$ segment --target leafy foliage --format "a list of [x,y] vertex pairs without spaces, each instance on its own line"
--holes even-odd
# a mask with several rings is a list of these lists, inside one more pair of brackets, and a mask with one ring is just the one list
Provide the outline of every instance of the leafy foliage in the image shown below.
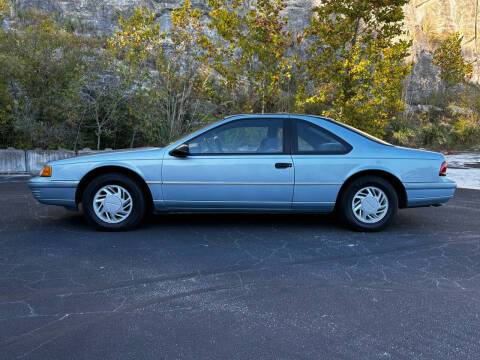
[[308,87],[299,95],[298,104],[301,109],[310,112],[320,112],[379,136],[383,136],[386,124],[403,110],[404,105],[401,99],[402,89],[402,81],[411,69],[405,62],[410,43],[397,38],[403,33],[401,29],[403,17],[402,6],[407,2],[403,0],[374,1],[370,0],[348,0],[342,1],[326,0],[314,9],[314,16],[306,31],[307,43],[307,56],[305,62],[307,77],[311,82],[313,89],[309,91]]
[[447,86],[447,87],[462,83],[463,83],[472,76],[473,66],[463,59],[461,46],[462,38],[458,33],[453,33],[448,35],[444,38],[439,40],[439,44],[437,48],[434,52],[433,63],[439,67],[440,71],[440,76]]
[[155,21],[155,14],[144,8],[136,8],[133,15],[130,18],[120,17],[118,25],[120,29],[112,37],[108,39],[107,44],[108,48],[114,52],[119,58],[126,61],[131,65],[138,65],[141,61],[145,61],[157,48],[160,41],[159,34],[160,30],[159,26]]
[[217,84],[222,104],[232,112],[269,112],[283,110],[277,101],[290,80],[292,63],[290,51],[292,47],[292,35],[286,30],[287,24],[287,18],[281,13],[285,8],[285,0],[257,0],[253,9],[247,1],[235,0],[208,0],[211,9],[209,15],[208,31],[204,31],[199,35],[200,44],[205,51],[202,59],[213,71],[218,80]]
[[[406,61],[410,46],[402,31],[403,14],[402,7],[407,0],[324,0],[314,10],[309,26],[295,35],[285,11],[285,0],[208,0],[208,9],[205,13],[186,0],[182,6],[172,12],[169,30],[161,31],[156,14],[145,8],[137,8],[128,16],[120,17],[117,30],[108,37],[98,37],[78,28],[73,19],[55,19],[40,12],[28,11],[17,13],[7,27],[0,27],[0,146],[57,148],[68,147],[116,148],[165,144],[206,122],[231,113],[295,111],[326,115],[402,145],[415,146],[462,148],[478,145],[480,137],[480,87],[468,82],[473,67],[466,63],[461,52],[461,39],[457,33],[435,40],[434,64],[438,67],[445,87],[427,101],[426,112],[406,105],[403,95],[403,82],[412,67]],[[11,16],[9,0],[0,0],[0,21]]]
[[5,16],[7,15],[10,10],[10,4],[8,0],[0,0],[0,20]]
[[462,56],[461,38],[458,34],[454,33],[442,37],[437,34],[430,39],[434,47],[433,56],[433,63],[438,67],[443,86],[426,99],[428,104],[427,111],[412,111],[405,113],[399,121],[391,122],[390,128],[393,139],[404,145],[413,146],[425,146],[438,149],[447,148],[466,149],[478,146],[480,137],[480,91],[478,85],[467,82],[472,74],[472,65],[467,63]]
[[[159,27],[155,20],[154,14],[145,9],[137,9],[132,17],[126,19],[122,17],[119,23],[120,29],[108,42],[109,47],[113,52],[124,63],[119,66],[124,66],[124,77],[128,71],[135,71],[137,80],[142,79],[135,85],[136,100],[140,101],[147,96],[149,105],[155,108],[157,117],[156,124],[151,123],[154,119],[150,116],[139,120],[140,127],[134,127],[134,135],[148,124],[156,128],[163,141],[170,141],[190,129],[201,107],[199,102],[203,99],[203,95],[207,90],[207,75],[202,71],[199,60],[198,49],[195,45],[195,37],[200,26],[200,11],[191,8],[190,4],[187,0],[184,6],[172,12],[172,26],[168,34],[159,32]],[[135,106],[130,106],[130,116],[134,117],[137,111]]]
[[[31,13],[28,22],[21,24],[21,31],[13,32],[0,31],[0,92],[3,104],[2,121],[11,124],[14,118],[15,125],[9,127],[7,138],[16,134],[19,143],[25,146],[33,146],[48,147],[52,144],[57,144],[68,147],[70,134],[69,127],[69,116],[71,107],[77,100],[79,80],[85,64],[83,60],[84,46],[90,47],[87,39],[81,39],[61,29],[49,18],[37,13]],[[7,143],[12,140],[4,138]]]

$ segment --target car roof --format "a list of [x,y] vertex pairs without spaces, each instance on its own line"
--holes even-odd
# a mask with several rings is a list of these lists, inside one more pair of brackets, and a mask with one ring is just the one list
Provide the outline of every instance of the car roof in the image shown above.
[[312,117],[325,120],[332,120],[327,117],[320,116],[318,115],[306,114],[288,113],[281,112],[277,113],[243,113],[226,116],[224,119],[239,118],[247,118],[245,119],[252,118],[278,118],[299,117]]

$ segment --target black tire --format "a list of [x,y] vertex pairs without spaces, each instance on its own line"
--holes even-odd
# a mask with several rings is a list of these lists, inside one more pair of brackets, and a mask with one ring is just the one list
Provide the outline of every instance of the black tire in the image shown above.
[[[84,215],[88,222],[100,230],[109,231],[117,231],[130,230],[139,226],[145,216],[147,206],[144,193],[140,185],[129,177],[123,174],[113,173],[100,175],[92,180],[86,187],[82,196],[82,206]],[[120,222],[116,223],[109,223],[101,219],[95,212],[93,204],[94,197],[99,190],[106,185],[118,185],[127,190],[131,197],[132,206],[130,214]]]
[[[389,181],[377,176],[365,176],[355,180],[347,186],[347,187],[342,193],[339,200],[339,211],[340,215],[350,228],[356,231],[373,232],[382,230],[391,223],[397,213],[398,207],[398,196],[396,191]],[[363,222],[355,216],[352,206],[353,198],[358,191],[369,186],[378,188],[384,192],[388,200],[388,207],[385,216],[380,220],[378,222],[372,223]]]

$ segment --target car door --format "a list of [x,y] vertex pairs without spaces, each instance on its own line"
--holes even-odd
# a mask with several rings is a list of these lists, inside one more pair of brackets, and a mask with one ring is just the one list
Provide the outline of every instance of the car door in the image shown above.
[[292,204],[292,209],[302,209],[308,211],[314,211],[327,212],[333,210],[337,195],[342,185],[345,174],[351,167],[350,162],[345,161],[345,157],[353,148],[345,141],[331,132],[312,122],[300,119],[292,119],[292,157],[295,169],[295,183],[294,196]]
[[288,120],[276,118],[244,118],[230,121],[207,131],[187,141],[189,156],[177,157],[167,154],[164,159],[162,173],[162,189],[165,206],[170,209],[233,209],[287,209],[291,207],[294,183],[294,171],[286,134]]

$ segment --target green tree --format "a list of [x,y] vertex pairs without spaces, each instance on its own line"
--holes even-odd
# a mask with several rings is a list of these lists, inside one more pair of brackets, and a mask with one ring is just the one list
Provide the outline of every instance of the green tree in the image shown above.
[[444,82],[447,89],[455,85],[463,83],[472,76],[473,69],[472,65],[466,62],[462,54],[462,50],[461,46],[462,38],[458,33],[452,33],[439,40],[438,45],[433,55],[433,63],[440,69],[440,77]]
[[108,54],[101,54],[89,63],[88,70],[82,80],[82,85],[80,93],[81,100],[80,109],[81,118],[78,119],[78,128],[85,127],[93,129],[96,141],[95,146],[98,151],[102,147],[116,147],[115,141],[111,144],[107,145],[106,138],[111,137],[119,130],[119,127],[124,126],[126,121],[125,116],[127,103],[131,95],[131,84],[126,81],[124,77],[118,75],[116,64]]
[[[170,141],[195,126],[201,109],[208,113],[204,106],[206,101],[204,95],[208,89],[208,74],[203,69],[202,64],[199,60],[201,50],[196,39],[201,25],[201,13],[190,6],[188,0],[182,7],[172,12],[172,22],[171,27],[167,33],[160,33],[154,14],[145,9],[137,9],[132,17],[120,21],[120,29],[108,42],[110,48],[124,62],[124,75],[129,71],[135,71],[137,79],[135,85],[136,94],[131,99],[136,101],[130,107],[131,120],[135,119],[140,126],[134,126],[133,138],[139,129],[157,133],[157,142],[164,143]],[[137,109],[139,104],[148,108]],[[145,134],[148,138],[152,134]]]
[[153,55],[160,43],[160,27],[155,21],[155,14],[146,8],[141,7],[135,9],[133,15],[129,17],[120,17],[118,22],[119,30],[111,37],[107,41],[107,48],[113,52],[118,57],[126,62],[131,66],[137,66],[143,62],[148,60]]
[[[130,147],[134,147],[136,139],[151,129],[149,121],[156,121],[151,115],[155,112],[150,99],[152,95],[151,87],[152,73],[152,65],[155,61],[155,57],[161,46],[160,26],[156,21],[155,14],[146,8],[135,8],[133,15],[129,17],[119,17],[119,30],[107,40],[107,49],[120,61],[112,64],[116,76],[122,81],[118,83],[129,96],[125,96],[120,92],[115,92],[117,100],[122,100],[126,114],[122,124],[131,130],[130,139]],[[105,123],[107,124],[119,119],[112,118]],[[111,98],[110,105],[116,103],[115,99]],[[118,125],[114,131],[118,132]]]
[[480,144],[480,85],[473,83],[467,83],[459,94],[457,94],[457,102],[462,112],[456,118],[452,128],[452,147],[461,148],[478,147]]
[[168,32],[164,34],[166,41],[164,51],[158,53],[156,64],[156,68],[159,74],[155,88],[158,95],[160,108],[167,120],[161,130],[165,138],[170,141],[196,126],[211,115],[212,110],[209,101],[208,94],[210,90],[210,74],[200,60],[203,55],[203,50],[198,44],[203,25],[202,20],[202,13],[197,9],[192,8],[189,0],[186,0],[183,6],[172,12],[172,18],[171,27]]
[[388,122],[394,119],[405,108],[402,99],[402,82],[411,69],[405,61],[410,46],[410,42],[401,39],[403,15],[402,7],[408,0],[386,0],[382,1],[366,0],[326,0],[316,7],[310,24],[305,30],[306,49],[305,72],[307,85],[298,93],[297,104],[300,109],[307,112],[319,112],[379,136],[383,136]]
[[10,10],[10,4],[8,0],[0,0],[0,20],[8,14]]
[[86,55],[85,48],[90,48],[87,44],[90,40],[79,37],[57,26],[53,20],[44,14],[31,12],[28,16],[17,24],[15,29],[1,33],[0,50],[0,92],[2,100],[7,105],[4,109],[13,121],[13,130],[16,135],[16,140],[14,145],[28,147],[37,146],[47,148],[70,145],[73,133],[68,117],[73,104],[77,103],[80,85],[80,79],[83,73]]
[[203,61],[212,70],[217,80],[217,93],[222,95],[218,98],[230,111],[239,112],[266,112],[284,110],[279,108],[279,98],[287,87],[291,77],[291,62],[292,36],[286,29],[288,20],[282,12],[285,8],[285,0],[257,0],[252,5],[250,1],[236,0],[208,0],[210,7],[208,29],[199,37],[201,46],[205,51]]
[[14,99],[11,92],[11,79],[10,74],[14,73],[15,66],[14,62],[10,59],[9,49],[15,46],[13,37],[10,37],[0,26],[0,147],[14,146],[16,141],[17,135],[15,128],[15,118],[13,115]]

